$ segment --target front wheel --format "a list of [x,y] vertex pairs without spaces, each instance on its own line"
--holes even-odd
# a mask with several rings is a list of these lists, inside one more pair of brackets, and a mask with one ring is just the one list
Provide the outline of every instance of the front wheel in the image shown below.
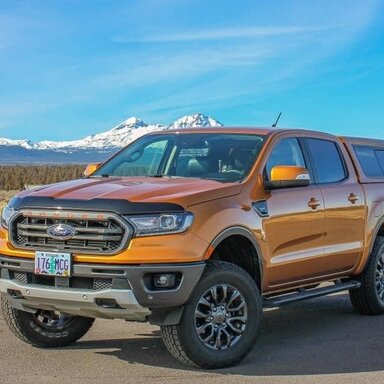
[[86,334],[93,324],[95,319],[76,316],[72,317],[64,316],[54,311],[50,311],[38,310],[35,314],[15,309],[9,303],[6,295],[2,295],[1,300],[1,308],[4,319],[14,335],[23,341],[36,347],[44,347],[48,348],[63,347],[72,344]]
[[183,363],[192,366],[197,366],[203,368],[221,368],[235,364],[245,357],[254,345],[262,317],[262,308],[260,292],[254,281],[247,272],[235,265],[227,262],[216,261],[208,263],[202,278],[185,306],[179,325],[161,326],[161,332],[164,343],[173,356]]
[[375,242],[370,258],[365,268],[364,272],[360,275],[361,287],[350,291],[350,295],[351,301],[355,309],[362,314],[375,315],[384,314],[384,237],[378,237]]

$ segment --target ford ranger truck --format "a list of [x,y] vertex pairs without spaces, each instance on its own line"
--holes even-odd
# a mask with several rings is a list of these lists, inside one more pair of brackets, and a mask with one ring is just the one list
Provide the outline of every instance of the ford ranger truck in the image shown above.
[[84,178],[24,191],[13,197],[2,213],[0,235],[0,282],[2,314],[11,331],[20,339],[36,347],[62,347],[73,343],[87,333],[96,318],[149,322],[160,326],[165,347],[180,361],[191,366],[214,368],[229,366],[241,360],[255,344],[262,317],[262,309],[348,290],[353,307],[362,314],[379,315],[384,313],[384,141],[343,137],[305,130],[244,128],[205,128],[198,129],[166,130],[139,138],[104,163],[89,165]]

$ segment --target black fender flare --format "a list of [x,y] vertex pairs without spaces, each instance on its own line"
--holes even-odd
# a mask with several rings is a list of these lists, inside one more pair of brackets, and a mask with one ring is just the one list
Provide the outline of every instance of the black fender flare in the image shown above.
[[214,239],[210,244],[208,249],[213,250],[219,245],[222,241],[231,236],[237,235],[242,236],[248,239],[253,245],[255,249],[257,255],[256,266],[259,272],[260,280],[260,291],[262,290],[263,272],[263,261],[261,249],[259,244],[255,236],[252,231],[245,227],[241,226],[234,226],[225,229],[217,235]]
[[382,216],[378,222],[378,223],[375,228],[374,233],[373,232],[371,243],[369,249],[369,255],[367,259],[367,262],[371,254],[376,240],[378,236],[378,234],[380,230],[384,225],[384,216]]

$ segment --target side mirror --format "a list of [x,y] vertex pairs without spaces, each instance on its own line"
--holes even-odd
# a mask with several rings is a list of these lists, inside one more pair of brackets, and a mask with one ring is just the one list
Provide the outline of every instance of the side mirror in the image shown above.
[[102,164],[103,163],[90,163],[86,168],[84,172],[84,176],[89,176],[95,172]]
[[294,166],[276,166],[271,169],[270,181],[265,181],[264,186],[266,190],[270,190],[283,188],[304,187],[310,185],[310,177],[308,172],[306,168],[302,167]]

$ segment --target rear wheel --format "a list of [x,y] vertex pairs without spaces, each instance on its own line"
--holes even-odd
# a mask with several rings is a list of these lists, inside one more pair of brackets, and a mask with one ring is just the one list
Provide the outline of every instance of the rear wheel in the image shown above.
[[181,320],[178,325],[162,326],[161,331],[164,343],[173,356],[185,364],[205,368],[219,368],[232,365],[243,359],[254,345],[258,332],[262,315],[262,307],[260,293],[253,279],[243,269],[230,263],[215,261],[208,264],[202,278],[185,306]]
[[375,315],[384,314],[384,237],[378,237],[376,240],[369,260],[364,271],[360,277],[361,283],[361,287],[350,291],[350,295],[351,301],[355,309],[362,314]]
[[31,313],[15,309],[11,307],[6,296],[2,294],[1,301],[1,307],[3,316],[9,328],[16,337],[27,343],[37,347],[46,347],[50,348],[66,346],[72,344],[85,335],[92,326],[94,319],[76,316],[74,317],[66,316],[54,311],[49,311],[39,310],[35,313]]

